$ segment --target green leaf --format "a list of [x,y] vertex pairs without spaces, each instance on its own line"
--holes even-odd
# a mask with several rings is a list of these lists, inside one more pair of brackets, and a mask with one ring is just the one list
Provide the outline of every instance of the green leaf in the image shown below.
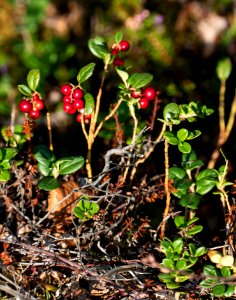
[[91,114],[93,112],[94,108],[95,105],[93,96],[89,93],[87,93],[84,95],[85,105],[84,114],[87,115]]
[[217,74],[217,75],[219,79],[224,81],[227,80],[231,72],[232,68],[232,64],[229,58],[225,58],[223,59],[218,62],[216,70]]
[[10,172],[7,170],[0,169],[0,182],[5,182],[9,180],[10,178]]
[[199,257],[203,255],[207,252],[207,248],[202,246],[202,247],[197,248],[196,253],[195,251],[195,256]]
[[181,275],[177,274],[175,281],[179,283],[182,282],[186,281],[187,280],[188,280],[191,275],[192,274],[188,275]]
[[170,273],[171,274],[162,274],[158,275],[158,277],[162,282],[166,283],[173,282],[174,278],[174,274]]
[[175,252],[179,254],[180,254],[183,248],[183,244],[184,244],[182,239],[178,238],[180,239],[176,239],[172,244],[172,248],[173,246],[174,252]]
[[185,260],[179,260],[177,261],[175,266],[177,270],[185,270],[187,265],[187,264]]
[[[52,171],[52,167],[50,167],[50,162],[46,161],[48,162],[48,166],[47,164],[44,164],[38,163],[38,168],[40,172],[43,176],[47,176],[50,175],[51,171]],[[44,163],[46,162],[45,160]]]
[[196,192],[201,195],[204,195],[211,191],[215,186],[217,182],[218,181],[213,180],[203,179],[196,181]]
[[176,226],[176,227],[181,228],[185,227],[186,223],[186,220],[184,216],[177,216],[174,218],[174,222]]
[[183,179],[187,174],[185,170],[181,168],[177,167],[171,167],[169,170],[169,178],[172,179]]
[[91,63],[87,65],[80,69],[80,70],[77,76],[78,83],[80,84],[82,83],[92,76],[94,69],[96,64],[95,63]]
[[117,32],[115,35],[115,43],[118,44],[122,41],[123,37],[123,33],[121,32]]
[[110,53],[108,48],[107,44],[103,38],[99,36],[98,36],[93,39],[90,39],[88,42],[88,46],[93,55],[95,55],[97,57],[105,60],[106,56],[106,55]]
[[187,140],[191,140],[201,135],[201,131],[197,130],[193,130],[195,131],[189,131],[188,133]]
[[39,188],[47,191],[53,190],[57,188],[61,185],[61,182],[57,179],[55,179],[51,177],[45,177],[39,182],[38,186]]
[[4,148],[0,149],[0,161],[9,160],[13,158],[17,153],[17,150],[12,148]]
[[186,140],[189,134],[189,131],[187,129],[183,128],[177,131],[177,138],[180,139],[178,140],[182,142]]
[[129,77],[129,74],[126,72],[118,68],[116,68],[116,70],[118,74],[121,78],[124,83],[126,84]]
[[182,165],[185,169],[192,170],[196,168],[198,168],[205,164],[201,160],[197,160],[197,158],[196,154],[194,150],[193,150],[189,153],[183,153],[182,156]]
[[73,156],[69,157],[63,158],[57,161],[56,164],[59,168],[59,174],[64,175],[70,174],[75,172],[79,170],[84,164],[84,158],[81,156]]
[[227,297],[231,297],[235,292],[235,286],[233,285],[228,285],[226,288],[225,293],[224,291],[224,296]]
[[216,267],[212,265],[205,265],[203,271],[205,275],[217,277],[218,275]]
[[175,282],[171,282],[166,284],[167,286],[167,288],[171,289],[175,289],[180,287],[180,284]]
[[27,82],[29,87],[32,91],[36,91],[40,78],[40,70],[38,69],[34,69],[30,70],[27,76]]
[[130,85],[135,89],[137,89],[145,86],[151,82],[154,76],[148,73],[134,73],[128,78],[127,83]]
[[86,200],[87,198],[88,197],[83,197],[78,203],[74,210],[74,214],[80,219],[90,219],[94,214],[98,213],[99,209],[99,205],[97,203]]
[[189,229],[186,233],[191,236],[192,236],[202,231],[203,230],[203,226],[201,225],[194,225],[195,226],[191,227],[191,229]]
[[196,175],[196,180],[199,180],[204,178],[213,179],[217,179],[218,175],[216,170],[214,169],[205,169],[198,173],[197,177]]
[[162,265],[165,267],[170,269],[174,269],[174,264],[173,260],[165,258],[165,259],[162,260]]
[[43,145],[39,145],[34,148],[33,153],[36,160],[41,164],[45,166],[49,166],[51,163],[55,162],[56,159],[54,153],[47,147]]
[[175,134],[169,131],[165,131],[167,132],[164,132],[164,136],[171,145],[178,145],[179,141],[177,137],[176,138]]
[[221,268],[221,274],[223,277],[227,277],[231,276],[231,272],[229,267],[224,266],[224,267]]
[[179,151],[183,153],[190,153],[192,149],[190,144],[187,142],[182,142],[184,143],[179,143],[178,146]]
[[23,85],[18,85],[18,90],[24,95],[28,97],[32,97],[32,92],[27,86],[22,84]]
[[216,284],[218,281],[216,279],[208,278],[206,279],[202,281],[201,280],[200,286],[204,288],[212,288],[212,286]]
[[189,193],[185,195],[184,195],[181,199],[179,203],[181,206],[186,207],[192,209],[197,209],[200,203],[201,199],[202,198],[198,195],[194,193]]
[[198,217],[195,217],[191,218],[191,219],[187,221],[187,226],[188,226],[194,223],[200,219]]
[[195,244],[191,243],[188,244],[190,245],[188,245],[191,256],[195,256],[196,249],[197,249]]
[[163,112],[163,116],[164,120],[169,121],[172,119],[175,119],[179,117],[180,112],[179,105],[178,105],[175,103],[171,103],[167,104],[164,108]]
[[212,292],[214,296],[219,297],[224,296],[224,293],[226,289],[226,286],[223,284],[218,284],[220,285],[216,285],[212,288]]

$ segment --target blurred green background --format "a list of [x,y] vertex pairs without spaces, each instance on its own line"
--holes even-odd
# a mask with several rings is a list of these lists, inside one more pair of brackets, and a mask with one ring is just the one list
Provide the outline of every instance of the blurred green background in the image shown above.
[[[26,0],[0,0],[0,126],[9,126],[11,112],[21,99],[17,89],[17,85],[26,82],[26,75],[31,68],[39,68],[41,72],[40,91],[46,100],[52,115],[55,142],[60,136],[64,137],[59,143],[63,152],[74,133],[78,135],[70,149],[72,153],[80,143],[81,134],[78,125],[71,116],[66,116],[62,111],[61,96],[58,88],[65,82],[75,83],[77,73],[80,68],[86,64],[93,61],[98,64],[97,78],[91,83],[92,91],[97,89],[99,72],[103,64],[89,52],[87,45],[89,38],[99,35],[103,37],[112,45],[114,34],[118,31],[123,31],[125,39],[130,40],[131,48],[127,55],[127,63],[133,66],[132,72],[151,72],[154,76],[153,84],[160,93],[160,97],[164,104],[170,101],[174,101],[180,104],[192,101],[200,101],[217,111],[218,103],[219,82],[215,71],[217,63],[222,57],[230,57],[233,64],[233,71],[227,83],[227,98],[226,107],[228,111],[234,95],[235,85],[236,35],[236,5],[234,0],[211,0],[197,1],[165,0],[161,1],[151,0],[144,1],[138,0],[84,0],[78,1]],[[214,143],[217,138],[217,113],[202,125],[206,133],[203,137],[203,143],[208,146],[201,150],[203,154],[210,155],[214,147]],[[114,76],[109,76],[106,83],[103,109],[107,109],[110,103],[116,101],[116,92],[114,88],[118,81]],[[233,160],[236,143],[231,139],[226,156]],[[23,116],[17,110],[13,120],[16,124],[22,122]],[[40,135],[45,129],[38,126],[38,140],[43,139]],[[41,117],[37,124],[45,125],[45,118]],[[148,111],[143,114],[144,122],[148,115]]]

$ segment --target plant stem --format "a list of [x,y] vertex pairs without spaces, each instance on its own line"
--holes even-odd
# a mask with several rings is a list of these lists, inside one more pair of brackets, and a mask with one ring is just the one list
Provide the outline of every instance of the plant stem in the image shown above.
[[170,198],[169,181],[169,159],[168,150],[169,144],[166,138],[165,140],[164,152],[165,160],[165,182],[164,187],[165,185],[166,199],[166,205],[163,216],[163,220],[161,228],[161,235],[160,233],[161,239],[163,239],[165,235],[166,219],[169,213],[170,204],[171,196]]
[[53,146],[52,135],[51,120],[50,114],[48,111],[46,114],[47,126],[49,137],[49,148],[52,152],[53,150]]

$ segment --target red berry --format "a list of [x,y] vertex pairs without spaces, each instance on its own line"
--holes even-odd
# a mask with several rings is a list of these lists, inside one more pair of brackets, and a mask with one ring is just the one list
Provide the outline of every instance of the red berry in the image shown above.
[[113,62],[113,66],[124,66],[125,63],[123,58],[119,57],[115,57],[114,61]]
[[34,94],[33,97],[33,101],[38,100],[40,99],[39,94]]
[[83,114],[78,114],[76,118],[76,121],[80,123],[82,120]]
[[90,114],[86,115],[85,114],[85,119],[88,120],[90,120],[92,115]]
[[37,99],[39,100],[34,100],[34,104],[33,105],[35,109],[40,111],[41,110],[44,108],[44,101],[41,100],[43,99]]
[[75,88],[73,91],[72,96],[73,99],[78,100],[76,99],[81,99],[82,98],[84,93],[83,94],[83,90],[79,88]]
[[72,109],[68,111],[68,114],[74,114],[77,110],[77,109],[73,107]]
[[131,92],[131,96],[135,99],[141,98],[142,97],[142,93],[140,91],[132,90]]
[[33,108],[30,112],[30,117],[33,119],[38,119],[40,116],[40,111],[38,110],[33,110]]
[[79,100],[75,100],[73,103],[73,107],[77,110],[83,109],[84,107],[84,101],[81,99],[77,99]]
[[70,113],[70,110],[71,112],[74,108],[72,104],[70,103],[64,103],[63,108],[63,109],[66,113]]
[[32,107],[32,106],[31,102],[26,100],[27,99],[23,99],[19,104],[19,109],[21,112],[28,113],[31,111]]
[[130,47],[130,43],[128,41],[124,40],[123,40],[119,43],[120,49],[120,50],[126,52],[124,51],[128,51]]
[[71,103],[71,97],[69,95],[65,95],[62,100],[64,103]]
[[146,98],[144,97],[140,99],[139,103],[140,109],[146,109],[147,108],[149,104],[149,100]]
[[114,46],[116,47],[112,48],[111,53],[113,55],[117,55],[119,51],[119,47],[118,46]]
[[61,91],[63,95],[70,95],[72,91],[72,86],[68,84],[66,84],[61,87]]
[[143,91],[143,93],[144,97],[145,97],[149,100],[154,100],[156,96],[156,90],[152,87],[146,87]]

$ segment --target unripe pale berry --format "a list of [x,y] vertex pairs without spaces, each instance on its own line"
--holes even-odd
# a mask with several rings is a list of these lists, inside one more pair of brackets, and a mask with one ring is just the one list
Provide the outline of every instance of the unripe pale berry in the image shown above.
[[140,109],[146,109],[147,108],[149,104],[149,100],[146,98],[144,97],[140,99],[139,103]]
[[32,109],[29,114],[32,120],[33,119],[38,119],[40,116],[40,111],[38,110],[34,110]]
[[75,88],[72,93],[72,98],[76,100],[79,99],[81,99],[82,98],[84,93],[83,94],[83,90],[79,88]]
[[120,50],[124,52],[129,50],[130,46],[130,43],[128,41],[124,40],[123,40],[119,43],[120,49]]
[[156,96],[156,90],[152,87],[146,87],[143,91],[143,96],[149,100],[154,100]]
[[72,86],[68,84],[64,84],[61,88],[61,93],[64,95],[70,95],[72,91]]
[[19,109],[21,112],[28,113],[32,110],[32,106],[31,102],[26,100],[27,99],[23,99],[19,104]]

